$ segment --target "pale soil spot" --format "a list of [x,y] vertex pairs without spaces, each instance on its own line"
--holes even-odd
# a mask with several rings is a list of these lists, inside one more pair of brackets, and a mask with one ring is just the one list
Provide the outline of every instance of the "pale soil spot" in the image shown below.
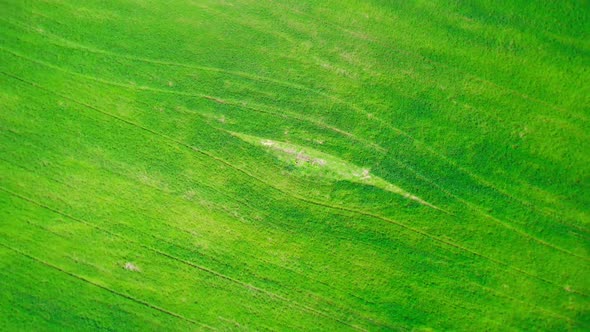
[[274,142],[270,140],[262,140],[261,143],[263,146],[267,146],[270,147],[274,145]]
[[435,209],[442,210],[434,205],[433,205],[378,176],[371,175],[370,169],[360,167],[337,157],[314,149],[300,146],[285,142],[274,141],[257,137],[236,133],[231,134],[253,144],[259,144],[267,148],[269,152],[275,154],[279,159],[289,163],[295,163],[296,167],[302,170],[307,174],[338,180],[347,180],[377,187],[404,197]]
[[128,263],[125,263],[124,268],[129,271],[137,272],[141,272],[140,271],[139,267],[138,267],[134,264],[130,262],[126,262]]
[[361,174],[361,180],[367,180],[371,178],[370,171],[369,169],[363,169],[362,173]]

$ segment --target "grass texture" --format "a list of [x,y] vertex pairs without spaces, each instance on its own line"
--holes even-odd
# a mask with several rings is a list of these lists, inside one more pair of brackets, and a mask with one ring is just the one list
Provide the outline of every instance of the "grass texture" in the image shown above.
[[476,1],[148,0],[0,0],[0,331],[55,330],[158,330],[316,330],[329,331],[432,330],[499,331],[522,330],[590,330],[590,6],[588,1]]

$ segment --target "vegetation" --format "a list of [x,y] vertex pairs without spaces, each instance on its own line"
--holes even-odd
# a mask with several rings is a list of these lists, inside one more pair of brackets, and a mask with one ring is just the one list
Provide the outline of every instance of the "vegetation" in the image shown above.
[[14,330],[438,330],[590,330],[590,134],[589,9],[587,1],[361,1],[221,0],[126,1],[4,0],[0,2],[0,154],[0,330]]

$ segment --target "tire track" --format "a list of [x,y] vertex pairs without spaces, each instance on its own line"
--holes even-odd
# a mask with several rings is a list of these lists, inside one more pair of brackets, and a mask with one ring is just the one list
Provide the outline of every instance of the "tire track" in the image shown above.
[[[478,205],[470,202],[456,195],[455,195],[441,187],[430,179],[420,174],[416,171],[400,161],[392,158],[397,164],[408,170],[425,181],[436,187],[448,196],[453,198],[484,217],[524,237],[532,240],[542,245],[561,252],[567,255],[590,262],[590,258],[582,256],[534,236],[519,228],[514,226],[510,223],[497,218],[483,211],[483,209]],[[425,205],[437,210],[450,214],[453,214],[427,202],[426,204],[422,203],[421,204]],[[487,186],[499,192],[502,192],[498,189],[494,188],[492,184],[488,182]],[[164,93],[176,93],[172,91],[167,91]],[[403,194],[403,197],[411,199]],[[217,130],[222,130],[218,128],[212,127]],[[228,131],[223,130],[222,131],[229,133]],[[566,225],[574,228],[572,225]],[[480,180],[484,181],[486,180],[482,179]]]
[[[359,297],[355,294],[349,293],[324,282],[314,279],[288,267],[277,264],[263,259],[247,252],[241,254],[243,254],[267,265],[272,265],[280,269],[283,269],[310,279],[329,288],[343,293],[349,296],[365,302],[370,303],[367,299]],[[103,170],[109,173],[138,185],[147,187],[176,199],[181,199],[181,197],[172,192],[163,189],[157,186],[142,182],[127,176],[121,173],[116,172],[103,168]],[[163,238],[158,237],[133,228],[126,224],[119,224],[130,228],[137,232],[142,233],[157,240],[200,255],[201,256],[206,256],[219,263],[221,262],[212,257],[207,255],[203,252],[199,251],[173,243]],[[66,183],[55,178],[42,175],[31,169],[25,167],[19,164],[14,163],[0,157],[0,161],[3,161],[28,173],[50,180],[59,184],[73,188]],[[242,205],[254,210],[256,209],[245,202],[225,194],[215,188],[199,182],[199,184],[217,192],[225,197],[238,202]],[[175,226],[167,223],[167,226],[180,232],[194,237],[194,233],[186,229]],[[152,217],[142,213],[147,220]],[[230,210],[223,210],[230,215]],[[63,236],[57,233],[51,232],[58,236]],[[36,225],[28,221],[26,222],[32,225]],[[44,151],[48,151],[47,147]],[[329,300],[324,299],[325,302]]]
[[[130,89],[180,95],[190,97],[197,97],[224,103],[226,102],[218,98],[209,96],[204,94],[197,94],[140,86],[136,86],[105,80],[90,76],[69,71],[57,66],[33,59],[2,47],[0,49],[13,55],[38,64],[42,65],[73,75],[105,84]],[[589,261],[590,259],[576,254],[572,252],[554,245],[531,235],[517,228],[486,213],[482,213],[488,218],[501,225],[541,244],[562,252],[568,255]],[[328,126],[324,124],[319,125],[359,141],[360,140],[351,134],[334,127]],[[275,115],[275,114],[250,107],[244,106],[237,103],[228,102],[226,103],[238,107],[248,109],[253,111]],[[459,198],[451,194],[455,198],[459,199],[462,202],[466,202],[473,209],[476,205]],[[447,213],[449,213],[429,203],[428,203],[425,205]],[[488,183],[485,185],[497,191],[502,192]],[[303,120],[311,123],[318,124],[317,122],[307,119]],[[384,148],[377,146],[380,150],[379,152],[383,152]],[[482,210],[479,208],[474,208],[481,214]],[[406,136],[410,139],[416,141],[412,136]],[[369,143],[369,145],[374,147],[377,144]],[[437,151],[430,150],[434,153]],[[406,165],[404,168],[409,169]],[[428,182],[435,184],[433,181]],[[353,108],[353,105],[348,106]],[[368,143],[362,142],[366,145]],[[459,167],[457,164],[455,167]]]
[[[396,163],[397,165],[413,174],[420,179],[435,187],[447,196],[452,198],[484,217],[504,227],[538,243],[544,245],[568,255],[588,261],[590,261],[590,258],[582,256],[534,236],[519,228],[514,226],[510,223],[495,217],[485,212],[482,207],[478,205],[466,200],[461,197],[456,195],[445,189],[429,178],[420,173],[405,163],[397,159],[389,157],[389,159]],[[559,223],[566,226],[584,233],[589,232],[585,230],[570,224],[565,224],[558,220]],[[445,210],[439,208],[433,205],[432,207],[454,216],[454,214]],[[268,112],[251,109],[254,111],[265,113],[277,116],[280,115]],[[229,131],[215,127],[212,128],[228,133],[231,133]],[[521,204],[528,207],[523,201]],[[249,107],[241,107],[245,109]],[[543,215],[548,216],[544,212]],[[201,114],[195,113],[196,114],[201,116]]]
[[208,330],[216,330],[215,328],[200,322],[188,318],[176,313],[142,300],[127,294],[119,292],[101,284],[90,280],[86,278],[65,270],[55,265],[37,258],[3,243],[0,243],[0,246],[29,259],[33,261],[65,274],[71,277],[120,297],[126,299],[135,303],[164,314],[187,322],[199,326]]
[[[196,97],[220,102],[220,99],[202,94],[187,93],[183,92],[155,88],[143,86],[136,86],[105,80],[82,74],[71,72],[60,67],[56,66],[37,60],[29,58],[25,56],[4,48],[0,46],[0,50],[13,54],[13,55],[38,64],[75,76],[79,76],[85,78],[85,79],[94,81],[109,85],[135,90],[146,91],[170,94],[192,97]],[[449,212],[431,203],[425,201],[409,193],[392,192],[407,199],[412,200],[420,204],[439,211],[449,214]],[[345,132],[335,129],[340,133],[345,133]],[[352,136],[352,134],[347,134]]]
[[61,67],[42,61],[29,57],[10,49],[0,46],[0,50],[22,59],[41,65],[75,76],[81,77],[93,81],[108,85],[134,90],[147,91],[168,94],[172,94],[190,97],[206,99],[220,104],[224,104],[260,113],[272,115],[279,118],[284,117],[289,117],[298,121],[311,123],[319,127],[327,129],[347,137],[362,144],[372,148],[382,153],[386,153],[386,149],[368,140],[358,137],[351,133],[325,123],[290,111],[284,110],[280,113],[273,112],[261,109],[259,105],[255,108],[236,101],[228,100],[212,96],[206,94],[194,93],[156,88],[145,86],[138,86],[111,81],[92,76],[70,71]]
[[[389,46],[372,39],[360,38],[358,34],[341,26],[336,23],[326,21],[326,23],[358,39],[363,39],[378,45],[385,49],[389,49],[401,54],[412,57],[417,60],[425,61],[431,64],[441,66],[461,74],[471,77],[477,81],[487,84],[499,90],[503,90],[520,97],[523,99],[534,102],[541,105],[547,106],[555,110],[562,112],[569,112],[567,110],[533,97],[523,94],[516,90],[503,86],[497,84],[466,71],[459,69],[444,63],[433,60],[423,55],[399,48],[393,48]],[[409,135],[403,135],[408,138],[428,148],[428,152],[437,156],[481,184],[496,191],[506,197],[526,207],[536,206],[530,202],[514,196],[504,190],[500,189],[489,181],[478,175],[472,171],[462,166],[455,161],[431,148],[429,145]],[[287,10],[309,18],[314,18],[310,15],[285,6],[273,0],[266,0]],[[576,114],[583,121],[589,120],[582,115]],[[551,218],[546,212],[542,211],[545,216]],[[573,225],[567,225],[573,227]]]
[[[474,256],[504,267],[558,288],[565,292],[564,287],[552,281],[521,269],[504,262],[482,254],[457,244],[451,241],[443,239],[416,228],[404,224],[388,218],[365,211],[339,206],[335,206],[325,203],[313,200],[287,192],[276,187],[240,168],[210,153],[150,129],[123,118],[99,109],[83,102],[78,101],[72,98],[55,92],[32,82],[27,81],[14,75],[1,72],[2,74],[37,88],[41,90],[61,97],[82,106],[135,127],[171,142],[180,145],[225,165],[261,183],[270,188],[280,192],[286,196],[314,205],[332,209],[344,211],[359,215],[361,215],[386,222],[415,233],[434,241],[442,244],[468,253]],[[590,297],[586,294],[573,289],[569,291],[584,297]]]
[[[104,171],[126,180],[131,181],[138,185],[144,186],[158,191],[174,198],[178,198],[181,196],[174,195],[174,193],[154,185],[142,182],[138,180],[125,175],[125,174],[102,168]],[[0,157],[0,161],[3,161],[27,172],[50,180],[73,189],[72,186],[67,183],[52,177],[44,176],[31,169],[22,166]],[[228,195],[212,186],[207,185],[202,182],[198,182],[199,186],[204,186],[224,197],[237,202],[244,206],[253,210],[257,210],[252,206],[243,200]],[[296,271],[287,267],[270,262],[248,253],[244,252],[243,254],[269,265],[273,265],[279,268],[284,269],[301,276],[305,275],[300,272]],[[369,303],[367,299],[359,297],[355,295],[336,288],[328,284],[313,278],[312,280],[325,286],[347,294],[348,295],[357,299]],[[180,228],[169,224],[167,226],[189,235],[194,236],[194,233],[182,228]],[[49,152],[50,148],[46,146],[42,147],[38,146],[37,147]],[[195,250],[180,246],[178,247],[194,252]],[[158,240],[172,244],[172,243],[160,238],[157,238]],[[231,215],[229,210],[225,209],[223,210],[230,215]],[[205,255],[201,252],[196,252],[200,255]],[[148,217],[145,213],[144,217]],[[310,278],[308,275],[304,277]]]
[[[404,49],[399,47],[395,48],[373,38],[367,36],[361,37],[358,33],[347,28],[335,22],[323,20],[323,23],[331,26],[357,39],[363,40],[393,51],[397,53],[405,55],[417,60],[424,61],[434,65],[440,66],[478,81],[517,96],[525,100],[549,107],[560,112],[567,112],[567,109],[560,107],[548,102],[535,97],[530,96],[517,90],[501,85],[472,73],[442,62],[431,59],[421,54]],[[238,76],[243,74],[245,78],[251,77],[258,80],[262,79],[268,82],[277,83],[282,85],[296,87],[299,89],[307,89],[311,92],[316,90],[304,86],[283,80],[279,80],[239,71],[230,71],[220,68],[192,65],[170,61],[164,61],[120,54],[86,46],[82,44],[71,41],[56,34],[44,31],[45,34],[50,34],[57,39],[67,44],[85,49],[93,52],[145,62],[191,68],[209,71],[220,72]],[[280,7],[287,11],[303,16],[314,22],[318,19],[308,14],[284,5],[274,0],[268,0],[266,1]],[[21,22],[15,22],[0,16],[0,19],[11,24],[20,26],[34,33],[40,33],[37,30]],[[57,24],[64,25],[60,21],[38,12],[33,13]],[[233,20],[244,27],[244,23],[235,20]],[[200,7],[205,10],[210,8]],[[585,117],[580,120],[586,120]]]
[[[86,75],[70,72],[62,68],[32,59],[1,47],[0,49],[29,61],[71,74],[83,77],[87,79],[110,85],[131,89],[171,94],[181,95],[191,97],[196,97],[218,101],[220,100],[217,98],[202,94],[196,94],[146,87],[140,87],[119,83],[109,81],[96,78]],[[590,262],[589,258],[582,256],[538,238],[510,224],[483,212],[481,208],[474,204],[456,196],[447,191],[443,191],[476,211],[487,218],[523,236],[560,252]],[[488,182],[485,185],[499,192],[512,199],[516,199],[500,190]],[[449,213],[431,204],[425,205],[444,212]],[[422,176],[426,180],[430,183],[442,189],[442,188],[430,180]],[[435,153],[437,153],[426,145],[426,148]],[[461,170],[460,166],[455,164],[455,167]],[[484,179],[479,179],[480,183],[483,183]],[[415,141],[412,136],[407,137]],[[451,159],[446,161],[452,163]],[[400,132],[401,136],[405,134]],[[404,168],[409,169],[406,165]],[[442,154],[441,157],[445,158]]]
[[[504,262],[477,252],[457,244],[448,240],[443,239],[416,228],[404,224],[388,218],[368,212],[360,210],[342,207],[334,206],[302,197],[297,198],[308,203],[333,209],[337,209],[381,220],[388,223],[392,224],[421,235],[434,241],[466,252],[472,255],[486,260],[517,272],[529,277],[536,279],[565,291],[564,288],[555,282],[516,267]],[[574,290],[570,291],[584,297],[589,297],[587,294]]]
[[[506,298],[514,302],[524,304],[539,311],[564,320],[571,322],[571,318],[556,313],[549,309],[517,299],[492,288],[487,287],[475,282],[469,282],[469,284],[482,289],[492,295],[501,298]],[[179,246],[166,240],[138,230],[131,227],[130,228],[137,232],[143,233],[150,236],[159,241],[196,253],[203,256],[208,256],[205,254],[183,246]],[[259,257],[247,253],[243,253],[267,265],[273,265],[279,268],[287,270],[304,277],[310,278],[309,277],[289,268],[281,266],[271,262],[264,260]],[[392,329],[394,328],[383,322],[379,322],[367,317],[362,316],[360,313],[348,310],[350,312],[373,325]],[[368,301],[353,294],[349,293],[325,283],[312,278],[312,280],[337,291],[344,292],[345,294],[358,299],[367,303]],[[172,195],[169,192],[163,191],[159,188],[143,183],[137,183],[165,193],[163,194]],[[193,234],[184,229],[168,225],[169,226],[179,231],[191,235]],[[321,297],[322,301],[328,303],[328,300]],[[48,178],[51,180],[60,183],[60,182],[53,178]],[[38,225],[28,222],[30,224],[34,226],[39,227]],[[54,233],[58,236],[62,236],[60,234]],[[116,172],[115,174],[122,176]],[[122,224],[128,227],[128,225]]]
[[112,57],[125,59],[138,62],[150,63],[158,65],[169,66],[192,69],[217,73],[221,73],[244,78],[255,81],[266,82],[272,83],[300,90],[316,93],[322,93],[318,91],[299,84],[240,71],[235,71],[214,67],[194,65],[170,61],[158,60],[123,54],[108,51],[74,42],[50,32],[44,31],[42,33],[32,27],[20,22],[15,22],[0,16],[0,20],[4,21],[14,26],[18,26],[35,34],[40,34],[46,37],[51,37],[47,41],[56,46],[63,48],[67,48],[86,51],[86,52],[105,55]]
[[[172,62],[167,62],[127,56],[80,45],[79,47],[90,52],[125,58],[131,60],[182,67],[219,72],[240,76],[236,73],[247,75],[242,77],[254,80],[265,81],[319,94],[344,105],[354,110],[358,113],[374,119],[390,130],[419,144],[425,150],[467,175],[473,180],[528,208],[534,207],[534,205],[510,194],[478,175],[463,167],[451,159],[435,150],[427,144],[415,138],[404,131],[383,121],[382,119],[375,117],[354,104],[344,101],[336,97],[297,84],[246,73],[228,71],[219,68],[196,66]],[[3,50],[16,56],[63,72],[110,85],[130,89],[202,98],[261,113],[276,115],[272,112],[245,106],[235,102],[227,102],[221,99],[203,94],[198,94],[140,86],[136,86],[109,81],[90,76],[69,71],[53,65],[27,57],[5,48],[0,47]],[[590,259],[579,255],[543,240],[486,213],[480,208],[474,208],[487,218],[534,241],[571,256],[588,261]],[[299,116],[287,111],[290,117],[302,121],[306,121],[343,135],[374,149],[381,153],[387,154],[385,149],[374,143],[357,137],[352,134],[335,127],[303,117]],[[554,219],[543,211],[538,211],[547,217]],[[468,203],[471,208],[478,207],[474,203]],[[66,43],[70,42],[58,36],[53,35],[57,38],[63,39]],[[431,207],[444,211],[434,205],[430,204]],[[581,230],[573,225],[566,224],[570,227]],[[461,198],[461,202],[467,202]],[[56,45],[64,47],[62,44]]]
[[83,224],[126,242],[134,244],[147,250],[180,263],[213,275],[217,277],[238,285],[242,287],[259,293],[264,294],[273,299],[278,300],[298,309],[336,322],[347,326],[353,329],[361,331],[366,331],[366,329],[360,327],[346,322],[338,318],[329,315],[323,312],[308,306],[300,304],[285,297],[241,281],[228,276],[208,268],[177,257],[162,251],[132,240],[89,222],[60,211],[22,195],[2,187],[0,187],[0,191],[2,191],[29,203],[50,211],[66,218]]
[[[355,38],[369,42],[396,53],[405,55],[417,60],[448,69],[464,76],[470,77],[476,81],[489,85],[498,90],[502,90],[510,94],[520,97],[520,98],[540,105],[549,107],[554,110],[561,112],[568,112],[568,110],[538,98],[530,96],[519,91],[484,78],[470,72],[448,64],[428,58],[427,56],[398,47],[395,48],[391,46],[372,38],[365,34],[361,37],[358,32],[349,29],[337,23],[331,21],[323,20],[321,24],[327,24]],[[306,17],[313,22],[317,22],[317,17],[308,14],[284,5],[274,0],[265,0],[284,9],[298,15]],[[584,122],[588,120],[584,115],[578,114],[574,115]]]
[[[288,271],[292,273],[309,279],[330,289],[339,292],[366,303],[373,303],[366,299],[333,286],[327,283],[318,280],[295,270],[260,258],[244,251],[242,254],[250,257],[265,265],[271,265]],[[384,327],[393,330],[393,327],[384,322],[373,319],[349,307],[340,306],[329,299],[318,294],[312,292],[308,290],[309,293],[324,303],[333,306],[338,306],[343,310],[357,318],[377,327]],[[191,253],[195,253],[200,256],[204,256],[220,264],[225,264],[215,258],[200,251],[171,242],[166,239],[154,235],[137,229],[127,224],[123,224],[119,223],[118,225],[126,227],[134,232],[142,234],[155,240],[162,243],[185,250]],[[168,224],[166,226],[188,235],[195,236],[188,230]],[[60,234],[47,229],[37,224],[25,221],[32,226],[38,227],[59,237],[66,238]],[[173,197],[178,198],[170,193],[163,191],[159,188],[146,184],[138,183],[151,188]],[[54,178],[43,176],[47,179],[59,183],[59,181]],[[258,275],[249,270],[245,270],[254,277]],[[145,218],[149,219],[152,217],[142,213]],[[31,173],[35,174],[32,170]]]
[[573,324],[573,320],[569,317],[565,316],[543,307],[541,307],[535,304],[521,300],[509,295],[507,295],[495,289],[474,282],[470,282],[470,284],[484,289],[494,296],[507,299],[513,302],[519,303],[539,312],[565,321],[569,323],[570,325]]
[[[499,188],[490,182],[466,168],[461,166],[455,161],[438,152],[427,144],[415,138],[404,131],[385,122],[381,119],[375,117],[354,104],[344,101],[339,98],[305,86],[285,81],[237,71],[230,71],[219,68],[193,65],[175,62],[150,59],[115,53],[87,46],[71,41],[52,33],[44,32],[46,34],[53,36],[54,39],[62,41],[62,44],[56,42],[52,42],[55,46],[68,48],[81,49],[89,52],[127,59],[130,60],[169,66],[181,67],[214,72],[218,72],[245,78],[256,81],[268,82],[292,88],[317,94],[337,102],[365,115],[370,118],[375,119],[382,125],[396,133],[405,137],[417,143],[428,151],[430,154],[435,156],[454,167],[477,182],[526,207],[534,206],[534,204],[522,199],[518,198]],[[15,23],[0,17],[0,19],[23,28],[37,34],[40,33],[33,28],[22,23]],[[407,55],[414,57],[424,57],[409,52]],[[537,238],[529,234],[529,238],[536,240]],[[547,217],[554,219],[542,211],[541,211]],[[403,51],[399,50],[403,55]]]
[[[439,185],[429,178],[423,175],[414,169],[399,160],[391,159],[403,168],[408,170],[420,179],[435,187],[447,196],[452,198],[474,211],[478,214],[510,230],[515,232],[524,237],[532,240],[540,244],[574,257],[590,262],[590,258],[582,256],[536,237],[511,224],[493,216],[485,212],[482,207],[450,192]],[[569,226],[574,229],[579,229],[569,225],[564,226]],[[581,232],[586,232],[585,230],[580,229]]]

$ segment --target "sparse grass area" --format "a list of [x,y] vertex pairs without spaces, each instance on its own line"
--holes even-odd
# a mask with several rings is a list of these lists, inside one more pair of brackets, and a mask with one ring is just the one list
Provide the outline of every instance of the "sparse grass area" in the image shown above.
[[590,12],[587,1],[368,1],[97,1],[0,1],[0,195],[0,330],[439,330],[588,330],[590,326],[590,71]]

